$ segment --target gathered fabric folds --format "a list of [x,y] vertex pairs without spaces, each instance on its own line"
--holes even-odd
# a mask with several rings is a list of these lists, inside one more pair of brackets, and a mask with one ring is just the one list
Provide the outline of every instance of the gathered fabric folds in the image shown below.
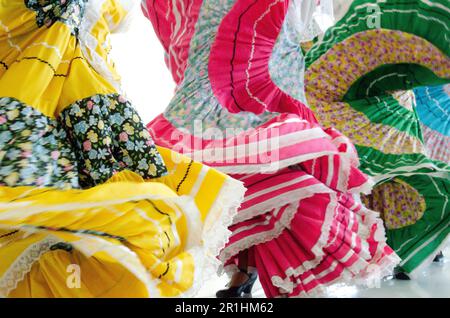
[[148,124],[157,145],[170,148],[217,169],[243,182],[247,190],[242,204],[230,227],[233,236],[218,256],[225,271],[231,274],[238,269],[236,265],[240,253],[246,251],[253,256],[264,291],[268,297],[290,297],[319,295],[331,285],[341,283],[368,285],[375,278],[380,278],[391,273],[399,258],[387,245],[382,223],[377,214],[358,203],[359,193],[370,192],[372,184],[368,177],[358,169],[359,162],[355,148],[347,138],[334,128],[324,128],[319,125],[313,111],[306,106],[302,76],[304,60],[300,44],[303,38],[293,17],[302,17],[306,11],[296,12],[302,8],[313,14],[312,1],[257,1],[229,0],[177,1],[171,6],[165,1],[143,1],[142,8],[152,23],[166,51],[166,61],[177,84],[176,92],[166,111]]
[[448,114],[444,107],[440,106],[443,100],[448,100],[445,89],[450,81],[449,19],[448,0],[421,1],[391,0],[384,1],[356,0],[337,24],[328,29],[321,42],[314,45],[305,56],[305,97],[321,124],[334,127],[346,135],[355,145],[361,165],[361,170],[372,177],[376,183],[372,193],[361,199],[368,208],[381,212],[387,231],[388,243],[402,259],[397,270],[413,275],[431,261],[450,235],[450,208],[449,201],[450,169],[448,165],[448,147],[445,126],[448,122]]
[[165,297],[192,296],[219,265],[216,257],[230,237],[229,227],[246,190],[241,183],[220,172],[165,148],[156,146],[149,132],[128,100],[120,91],[120,79],[110,58],[110,33],[122,28],[131,9],[133,1],[117,0],[72,0],[62,1],[10,0],[0,5],[0,297]]

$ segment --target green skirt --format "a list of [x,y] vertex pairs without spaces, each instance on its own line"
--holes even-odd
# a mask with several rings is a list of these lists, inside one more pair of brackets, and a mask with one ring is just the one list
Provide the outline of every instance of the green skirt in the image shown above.
[[322,41],[315,44],[306,54],[305,89],[306,98],[322,125],[335,127],[352,140],[359,154],[360,168],[375,179],[376,185],[372,193],[362,199],[369,207],[382,213],[386,225],[388,242],[403,260],[399,269],[411,274],[433,257],[449,235],[450,215],[450,167],[444,162],[430,158],[423,140],[422,127],[417,113],[413,89],[417,87],[450,83],[450,29],[449,0],[432,0],[425,2],[418,0],[388,0],[382,3],[372,0],[355,0],[343,18],[327,31]]

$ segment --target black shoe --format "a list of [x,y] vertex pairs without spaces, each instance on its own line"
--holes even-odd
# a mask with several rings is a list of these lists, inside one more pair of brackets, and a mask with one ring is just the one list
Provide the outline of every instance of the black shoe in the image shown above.
[[433,262],[443,262],[444,258],[443,252],[441,250],[435,257],[433,260]]
[[410,278],[406,273],[402,272],[398,272],[394,274],[394,278],[398,280],[410,280]]
[[248,276],[248,280],[241,285],[236,287],[229,287],[228,289],[220,290],[216,293],[216,297],[219,298],[250,298],[251,294],[252,288],[257,278],[257,274],[255,273],[249,273],[242,271],[240,271],[244,273]]

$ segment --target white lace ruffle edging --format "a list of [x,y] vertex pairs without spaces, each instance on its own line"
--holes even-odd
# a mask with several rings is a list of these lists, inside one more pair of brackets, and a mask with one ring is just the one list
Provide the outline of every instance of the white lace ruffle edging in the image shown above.
[[[213,205],[204,223],[199,219],[199,212],[195,204],[194,198],[189,196],[182,196],[174,198],[172,203],[179,205],[186,217],[190,221],[189,232],[191,247],[186,250],[193,257],[195,269],[193,286],[187,291],[183,293],[178,297],[193,297],[208,278],[215,274],[220,263],[216,257],[227,243],[231,233],[228,229],[232,222],[243,199],[246,190],[242,183],[227,176],[226,181],[217,200]],[[100,251],[105,252],[111,256],[145,285],[151,297],[161,297],[157,287],[161,280],[152,276],[142,263],[136,253],[126,246],[113,244],[100,238],[84,234],[73,234],[81,239],[70,242],[75,250],[89,257]],[[63,241],[55,235],[48,235],[43,239],[31,245],[17,258],[6,272],[0,279],[0,297],[5,297],[18,286],[19,282],[23,280],[30,271],[34,263],[40,259],[42,255],[49,251],[51,246]],[[34,233],[48,233],[44,230],[35,230]],[[24,234],[28,235],[32,232]]]
[[229,177],[220,194],[220,200],[216,201],[213,206],[210,213],[205,221],[204,229],[200,235],[203,246],[192,253],[195,260],[195,266],[194,283],[190,290],[179,296],[188,298],[195,296],[204,284],[215,276],[221,264],[217,257],[226,245],[232,232],[228,229],[232,224],[234,218],[238,212],[240,205],[243,200],[246,189],[241,182]]
[[[334,281],[324,285],[319,285],[311,291],[307,293],[302,292],[299,296],[323,296],[327,291],[327,287],[335,284],[338,279],[343,285],[358,285],[365,286],[371,284],[375,278],[380,278],[392,275],[394,269],[400,261],[400,258],[394,253],[383,257],[384,248],[387,246],[385,233],[383,223],[379,216],[379,214],[362,206],[362,210],[357,213],[364,216],[364,220],[361,220],[357,233],[362,242],[362,249],[358,254],[361,258],[348,268],[347,266],[341,276]],[[316,256],[314,260],[305,263],[301,266],[295,269],[290,268],[285,271],[286,279],[276,276],[272,277],[272,282],[274,286],[279,287],[281,293],[291,293],[300,282],[295,283],[291,279],[299,276],[308,270],[312,269],[320,264],[325,255],[324,249],[328,241],[332,219],[328,218],[324,223],[323,230],[327,234],[321,236],[313,251]],[[377,230],[374,235],[374,239],[378,241],[378,246],[377,253],[371,257],[367,240],[370,238],[371,228],[376,224]]]
[[[86,58],[92,67],[120,92],[121,90],[120,78],[119,78],[111,72],[107,63],[96,51],[97,47],[102,45],[92,33],[92,30],[97,23],[102,19],[102,8],[106,1],[107,0],[91,0],[87,2],[83,21],[80,26],[78,37],[84,57]],[[111,32],[122,32],[126,31],[133,18],[136,11],[137,0],[119,0],[121,6],[128,14],[121,20],[119,24],[109,26]]]
[[[360,259],[344,271],[338,279],[325,285],[323,284],[316,287],[311,291],[307,293],[302,292],[299,296],[303,297],[308,296],[322,296],[327,293],[329,286],[337,284],[367,286],[373,284],[375,279],[392,275],[395,266],[399,263],[400,259],[395,253],[383,256],[383,251],[386,246],[386,239],[382,221],[379,217],[379,214],[362,206],[361,210],[357,214],[357,221],[361,222],[356,234],[361,237],[362,249],[358,254]],[[322,229],[321,236],[311,251],[316,257],[312,260],[305,262],[300,266],[296,268],[288,268],[285,272],[285,278],[277,276],[272,277],[272,284],[280,289],[280,293],[285,294],[291,293],[300,281],[294,282],[292,279],[318,266],[326,255],[324,249],[327,245],[329,238],[332,224],[334,220],[334,210],[336,207],[337,198],[335,194],[332,194],[332,204],[328,207]],[[292,207],[284,213],[280,221],[276,223],[272,231],[258,234],[252,237],[244,238],[227,251],[221,253],[221,260],[227,260],[241,251],[249,248],[254,245],[263,243],[276,238],[286,229],[290,227],[291,222],[298,210]],[[369,245],[367,241],[370,237],[371,233],[371,229],[373,225],[377,225],[377,231],[374,235],[374,239],[378,241],[378,249],[376,254],[372,258],[369,251]],[[238,269],[234,266],[230,265],[220,269],[219,275],[224,271],[230,276]],[[376,266],[377,271],[373,270]]]
[[51,246],[60,242],[61,240],[50,235],[43,239],[32,244],[20,255],[16,259],[11,265],[10,267],[0,279],[0,298],[6,298],[11,291],[17,288],[19,282],[23,280],[27,274],[31,271],[32,265],[45,253],[49,251]]

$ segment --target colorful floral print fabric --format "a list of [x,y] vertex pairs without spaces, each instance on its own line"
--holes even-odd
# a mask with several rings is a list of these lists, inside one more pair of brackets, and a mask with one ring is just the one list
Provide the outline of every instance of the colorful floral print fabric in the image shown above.
[[166,174],[166,167],[152,140],[149,133],[142,123],[139,116],[124,97],[116,94],[109,95],[96,95],[76,102],[64,110],[58,119],[50,119],[38,111],[12,98],[0,98],[0,163],[0,184],[10,186],[34,185],[39,186],[52,186],[60,188],[88,188],[106,181],[116,173],[125,169],[135,172],[145,178],[155,178]]
[[56,121],[52,120],[33,108],[25,105],[14,98],[0,98],[0,186],[27,186],[31,185],[42,186],[52,186],[60,188],[79,188],[76,158],[70,146],[65,141],[67,137],[65,130],[60,127]]
[[88,0],[25,0],[25,3],[28,8],[37,12],[36,20],[39,27],[45,26],[49,27],[57,21],[61,21],[71,27],[74,35],[78,33],[79,28],[84,12],[86,4]]
[[373,190],[371,196],[363,196],[362,199],[365,205],[376,211],[380,212],[383,218],[385,224],[388,229],[399,229],[414,224],[421,219],[426,209],[426,205],[425,200],[421,194],[407,183],[399,179],[393,179],[395,180],[376,186]]
[[113,94],[111,95],[98,95],[76,102],[61,113],[61,123],[65,126],[75,148],[79,162],[80,184],[84,187],[88,187],[105,182],[116,172],[126,169],[132,170],[145,178],[152,178],[162,176],[167,172],[162,159],[155,146],[149,133],[141,121],[140,117],[127,100],[121,95]]

